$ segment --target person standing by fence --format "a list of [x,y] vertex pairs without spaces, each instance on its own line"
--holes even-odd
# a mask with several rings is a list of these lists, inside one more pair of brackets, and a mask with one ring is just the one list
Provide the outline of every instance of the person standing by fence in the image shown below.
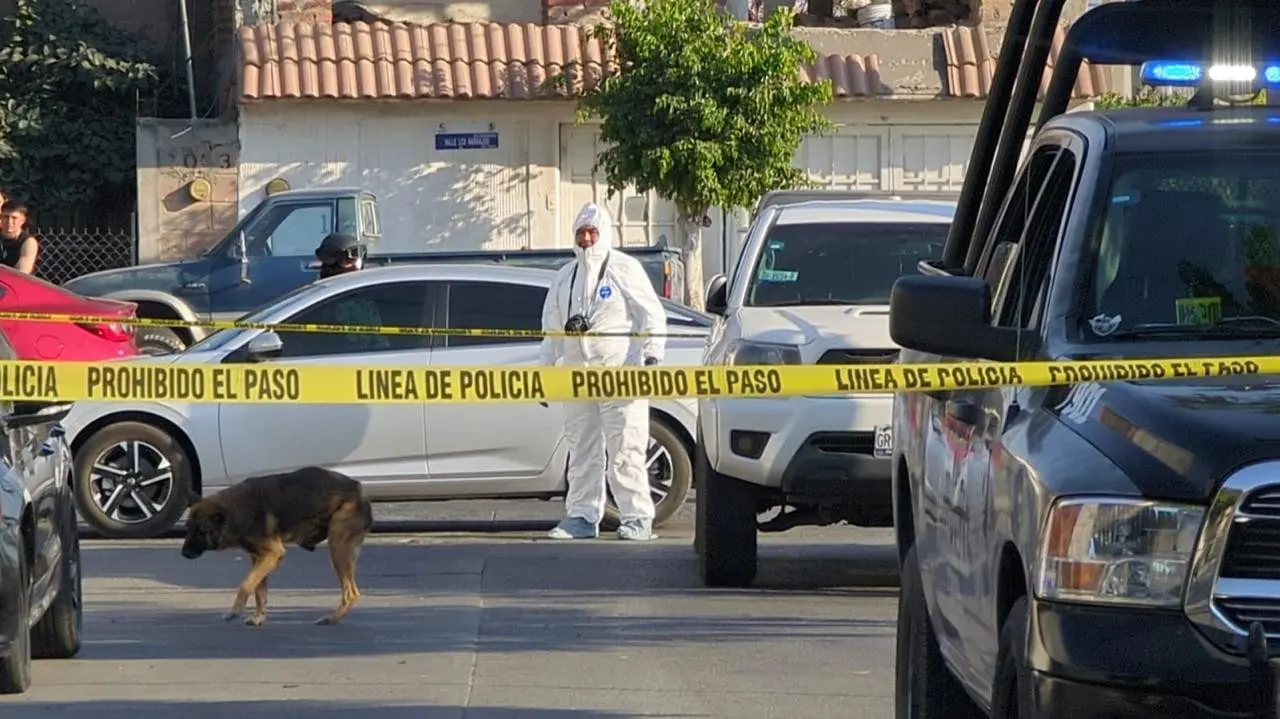
[[0,207],[0,263],[27,274],[34,274],[39,249],[38,241],[26,228],[28,213],[28,208],[20,202],[6,199]]

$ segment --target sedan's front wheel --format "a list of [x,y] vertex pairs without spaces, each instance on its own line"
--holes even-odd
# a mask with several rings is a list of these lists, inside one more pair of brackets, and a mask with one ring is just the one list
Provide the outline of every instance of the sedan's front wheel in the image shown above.
[[130,421],[111,424],[99,430],[81,445],[75,456],[75,492],[79,512],[94,529],[110,538],[150,538],[169,530],[185,512],[193,481],[191,462],[182,445],[168,433],[150,424]]

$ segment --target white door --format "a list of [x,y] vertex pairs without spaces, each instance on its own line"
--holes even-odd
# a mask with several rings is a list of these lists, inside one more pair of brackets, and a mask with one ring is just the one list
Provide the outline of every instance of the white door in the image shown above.
[[[223,457],[231,483],[246,477],[316,465],[343,472],[363,482],[419,481],[426,477],[425,411],[422,404],[225,404],[220,406],[219,419]],[[379,366],[423,366],[429,363],[428,337],[282,332],[283,352],[276,361],[297,364]],[[283,321],[291,323],[420,326],[431,316],[430,288],[426,282],[404,282],[363,287],[327,299]]]
[[892,190],[899,192],[959,192],[963,184],[965,174],[977,131],[977,125],[922,125],[918,126],[893,126],[889,134],[889,172]]
[[[429,404],[426,409],[428,468],[434,491],[445,492],[439,483],[463,480],[518,481],[501,489],[492,484],[488,491],[507,493],[550,491],[560,480],[563,468],[551,467],[562,437],[564,418],[560,406],[553,403],[545,407],[534,401],[485,404]],[[447,326],[454,328],[541,329],[541,313],[546,293],[545,287],[510,283],[451,281],[443,295],[447,310]],[[540,364],[540,339],[477,337],[447,337],[432,352],[431,365],[464,367],[535,366]]]

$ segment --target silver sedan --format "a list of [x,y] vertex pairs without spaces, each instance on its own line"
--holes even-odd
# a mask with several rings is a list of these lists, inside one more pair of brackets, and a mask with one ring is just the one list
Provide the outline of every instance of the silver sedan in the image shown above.
[[[567,458],[561,405],[531,402],[492,404],[268,404],[120,401],[78,403],[65,421],[75,460],[75,491],[81,517],[107,537],[152,537],[171,528],[181,518],[192,492],[206,495],[248,477],[310,465],[326,466],[359,479],[375,502],[501,498],[552,498],[564,495]],[[357,297],[376,309],[377,325],[540,330],[543,301],[555,273],[549,270],[487,265],[408,265],[363,270],[301,287],[243,318],[251,322],[332,324],[335,304]],[[220,331],[179,354],[137,358],[140,363],[196,363],[285,362],[296,364],[379,366],[531,366],[540,363],[538,339],[296,333],[248,329]],[[685,500],[692,481],[691,455],[697,406],[693,400],[657,400],[652,403],[649,472],[659,525],[673,516]],[[665,301],[671,333],[691,336],[667,340],[667,364],[699,365],[713,318],[682,305]],[[610,496],[607,521],[616,522],[616,510]]]

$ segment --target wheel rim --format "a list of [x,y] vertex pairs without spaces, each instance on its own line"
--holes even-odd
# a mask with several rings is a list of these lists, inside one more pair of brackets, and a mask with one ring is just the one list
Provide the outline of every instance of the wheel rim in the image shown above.
[[[645,467],[648,474],[651,498],[656,506],[669,496],[674,484],[674,464],[669,450],[655,439],[651,438],[646,453]],[[617,507],[611,488],[607,488],[607,499],[609,506]]]
[[174,483],[172,463],[160,450],[143,441],[131,440],[117,443],[100,452],[90,468],[90,488],[95,505],[109,519],[126,524],[136,524],[148,521],[160,514],[171,499]]

